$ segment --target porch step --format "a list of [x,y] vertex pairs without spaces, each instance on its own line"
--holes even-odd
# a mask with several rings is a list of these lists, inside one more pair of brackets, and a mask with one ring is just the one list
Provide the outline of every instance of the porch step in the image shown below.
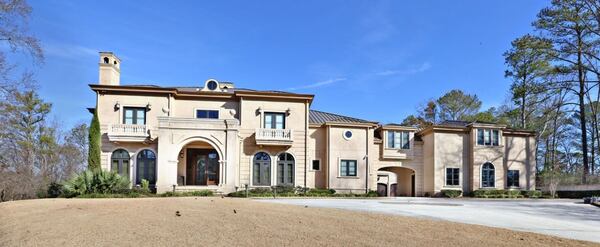
[[217,195],[221,195],[225,193],[219,187],[215,186],[177,186],[175,189],[176,192],[187,192],[200,191],[207,190],[212,191]]

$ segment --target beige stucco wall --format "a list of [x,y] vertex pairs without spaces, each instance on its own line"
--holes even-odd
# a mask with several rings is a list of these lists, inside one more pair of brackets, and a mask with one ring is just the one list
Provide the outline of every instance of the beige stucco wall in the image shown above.
[[[284,101],[264,100],[243,98],[239,104],[240,111],[239,114],[241,121],[239,137],[240,135],[241,149],[238,157],[239,161],[240,186],[247,184],[252,187],[252,160],[255,154],[262,151],[268,153],[271,157],[271,184],[276,185],[276,174],[277,155],[283,152],[287,152],[293,155],[295,159],[295,177],[294,186],[303,186],[314,187],[314,182],[309,185],[308,176],[305,184],[305,175],[308,167],[305,166],[306,154],[305,146],[306,130],[308,124],[307,119],[307,102],[301,101]],[[263,112],[276,112],[287,113],[285,120],[285,128],[293,130],[293,144],[290,146],[258,146],[254,137],[257,128],[263,128]]]
[[[462,133],[445,133],[441,132],[439,133],[434,133],[434,157],[433,174],[434,178],[433,191],[435,194],[443,189],[452,189],[458,188],[464,191],[468,191],[468,179],[469,161],[469,135]],[[460,168],[460,186],[446,186],[445,176],[446,174],[446,168]]]
[[[329,168],[328,178],[329,187],[341,193],[345,192],[360,193],[364,193],[366,189],[366,183],[367,175],[371,175],[370,180],[376,180],[376,173],[372,173],[368,174],[366,170],[367,164],[367,147],[369,139],[372,143],[373,129],[364,127],[350,127],[328,126],[328,149],[329,155],[328,160]],[[357,177],[343,177],[339,175],[340,170],[339,168],[341,160],[357,160]],[[345,139],[342,134],[347,130],[353,131],[353,135],[351,139]]]
[[219,110],[219,119],[235,119],[238,117],[239,107],[239,103],[232,99],[202,99],[202,100],[186,98],[175,98],[172,103],[173,107],[172,106],[171,116],[175,117],[192,118],[196,118],[196,110]]
[[[326,141],[327,141],[326,134],[326,127],[312,127],[309,129],[308,150],[309,165],[308,178],[309,184],[314,184],[314,187],[319,188],[326,188],[327,184],[326,176],[327,172],[327,168]],[[317,171],[312,170],[312,160],[319,160],[320,162],[321,169]]]
[[535,153],[534,148],[527,148],[530,147],[535,147],[535,140],[533,137],[511,136],[504,136],[504,143],[506,156],[505,157],[505,170],[519,170],[519,189],[535,189],[535,164]]

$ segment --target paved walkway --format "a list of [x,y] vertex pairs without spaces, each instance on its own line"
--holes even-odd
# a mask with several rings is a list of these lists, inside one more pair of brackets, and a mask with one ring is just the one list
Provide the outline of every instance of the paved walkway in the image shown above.
[[351,199],[258,199],[259,201],[317,207],[333,208],[420,217],[505,228],[515,230],[533,232],[574,239],[600,242],[600,208],[591,205],[581,204],[582,200],[551,200],[547,199],[533,200],[471,199],[417,198],[352,199]]

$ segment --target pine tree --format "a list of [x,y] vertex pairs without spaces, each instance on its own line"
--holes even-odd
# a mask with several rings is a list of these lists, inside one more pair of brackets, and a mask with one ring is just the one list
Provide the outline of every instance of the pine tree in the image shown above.
[[94,110],[94,114],[90,126],[88,136],[89,141],[88,160],[88,170],[96,171],[100,169],[100,161],[101,153],[100,149],[101,139],[99,119],[98,120],[97,110]]

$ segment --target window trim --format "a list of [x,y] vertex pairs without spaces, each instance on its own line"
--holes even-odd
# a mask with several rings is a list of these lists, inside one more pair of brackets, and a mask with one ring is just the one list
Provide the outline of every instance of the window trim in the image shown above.
[[[110,165],[110,171],[114,171],[112,166],[114,158],[113,157],[114,153],[121,150],[125,151],[126,154],[127,152],[128,159],[127,174],[128,174],[127,178],[131,181],[133,162],[134,162],[133,157],[132,157],[130,152],[126,149],[121,147],[119,147],[111,151],[109,155]],[[121,160],[122,161],[126,159],[122,158],[117,158],[117,160]],[[123,175],[118,172],[118,169],[115,171],[120,174],[118,175]],[[119,164],[122,165],[122,163]]]
[[[147,115],[148,109],[144,106],[123,106],[122,109],[122,113],[121,115],[122,119],[121,123],[123,124],[127,124],[126,121],[126,113],[128,109],[130,109],[134,110],[132,116],[136,123],[131,123],[134,125],[146,125],[147,121]],[[144,111],[144,123],[142,124],[138,124],[137,121],[137,110],[141,110],[143,109]]]
[[[194,111],[194,117],[195,119],[212,120],[216,120],[220,119],[220,109],[208,108],[195,108]],[[212,111],[216,111],[217,113],[217,118],[198,118],[198,111],[205,111],[209,112]]]
[[[250,181],[248,185],[250,187],[269,187],[273,185],[273,176],[274,168],[273,161],[274,163],[273,155],[265,150],[257,150],[253,155],[249,157],[250,159],[250,172],[251,170],[250,177]],[[260,152],[266,153],[269,157],[270,158],[269,163],[269,172],[270,172],[268,185],[259,185],[255,184],[254,177],[254,165],[255,157],[258,153],[262,153]]]
[[[476,128],[475,133],[475,142],[476,146],[494,147],[498,147],[502,146],[502,132],[500,129],[492,128]],[[494,142],[494,135],[495,131],[497,134],[497,143]],[[483,140],[484,141],[480,142],[480,132],[484,133],[483,134]],[[489,141],[489,145],[487,142],[485,141]]]
[[[520,188],[520,170],[516,169],[510,169],[508,170],[507,171],[506,179],[507,184],[506,184],[508,188]],[[516,186],[510,184],[509,174],[512,172],[516,172],[517,173],[517,177],[515,181],[513,177],[513,182],[516,181]]]
[[[283,117],[283,128],[281,129],[287,129],[287,115],[285,111],[264,111],[262,114],[262,128],[267,129],[266,124],[266,117],[271,114],[274,116],[278,115],[282,115]],[[276,127],[276,118],[271,119],[271,123],[274,123]],[[277,128],[273,128],[271,129],[275,129]]]
[[[480,188],[491,189],[497,188],[496,187],[496,180],[495,182],[496,176],[496,172],[495,165],[491,162],[487,161],[489,162],[484,162],[480,167]],[[492,181],[493,182],[493,186],[484,186],[483,179],[484,165],[488,164],[488,163],[492,166],[494,174]]]
[[[386,149],[399,150],[410,150],[411,148],[411,131],[403,130],[386,130],[385,137],[385,147]],[[395,141],[397,132],[398,133],[400,133],[400,140],[399,147],[395,147]],[[389,144],[390,139],[389,136],[390,132],[394,138],[392,140],[394,147],[390,147]],[[407,138],[406,141],[406,145],[408,145],[407,149],[404,147],[403,140],[404,135],[405,133]]]
[[[278,186],[295,186],[296,174],[296,156],[291,153],[286,151],[283,151],[278,153],[275,157],[277,159],[275,160],[276,166],[275,168],[276,172],[275,177],[276,175],[276,180],[275,184]],[[279,183],[279,165],[280,163],[279,156],[283,154],[289,154],[292,158],[291,162],[292,166],[292,172],[291,183]],[[286,175],[283,171],[284,181]],[[290,160],[285,160],[288,161]],[[284,170],[285,172],[285,167]]]
[[[445,186],[448,187],[460,187],[461,185],[461,172],[459,167],[446,167],[445,170],[445,176],[444,178],[445,182]],[[458,171],[458,178],[457,183],[456,185],[452,184],[448,184],[448,170],[451,169],[457,169]],[[454,180],[453,177],[452,180]]]
[[[356,159],[339,159],[338,166],[338,176],[341,178],[358,178],[358,160]],[[341,169],[343,160],[344,161],[354,161],[355,167],[355,174],[353,175],[342,175],[342,169]],[[349,165],[347,168],[347,171],[349,171]]]
[[[315,158],[317,159],[312,159],[311,162],[311,169],[309,170],[313,171],[321,171],[322,170],[321,159],[319,158]],[[314,162],[317,161],[318,161],[319,165],[319,169],[317,169],[315,170],[314,167]]]

